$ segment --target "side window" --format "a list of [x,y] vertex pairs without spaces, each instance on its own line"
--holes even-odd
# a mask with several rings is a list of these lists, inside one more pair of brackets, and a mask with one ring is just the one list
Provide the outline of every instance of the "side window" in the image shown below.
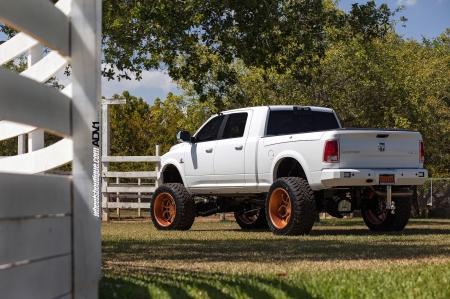
[[230,114],[226,123],[222,137],[222,139],[236,138],[243,137],[247,120],[248,116],[248,113],[236,113],[234,114]]
[[216,117],[212,119],[200,130],[196,136],[197,142],[201,142],[208,141],[217,140],[218,135],[224,116],[222,115]]

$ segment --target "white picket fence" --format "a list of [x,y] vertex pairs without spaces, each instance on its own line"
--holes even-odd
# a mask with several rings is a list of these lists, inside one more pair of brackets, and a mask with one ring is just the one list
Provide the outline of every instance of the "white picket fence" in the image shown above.
[[[21,32],[0,46],[0,66],[25,53],[29,54],[29,68],[20,74],[0,67],[0,141],[29,133],[29,153],[0,159],[0,298],[97,298],[101,267],[101,220],[92,212],[100,209],[99,202],[93,199],[93,180],[95,176],[93,165],[92,124],[100,119],[95,109],[100,98],[101,44],[101,0],[60,0],[55,6],[49,0],[0,0],[0,20]],[[44,83],[69,63],[72,67],[71,83],[61,92]],[[73,177],[62,177],[46,175],[40,173],[71,161],[73,166]],[[65,137],[61,141],[43,149],[43,130]],[[43,57],[42,45],[48,47],[52,51]]]

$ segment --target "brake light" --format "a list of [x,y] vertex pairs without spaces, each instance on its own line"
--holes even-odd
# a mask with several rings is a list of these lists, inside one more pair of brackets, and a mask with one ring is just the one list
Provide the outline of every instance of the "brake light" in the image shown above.
[[338,140],[327,140],[325,144],[324,153],[323,162],[331,163],[335,163],[339,162],[339,151]]
[[420,163],[424,163],[424,144],[422,140],[420,142],[420,156],[419,161]]

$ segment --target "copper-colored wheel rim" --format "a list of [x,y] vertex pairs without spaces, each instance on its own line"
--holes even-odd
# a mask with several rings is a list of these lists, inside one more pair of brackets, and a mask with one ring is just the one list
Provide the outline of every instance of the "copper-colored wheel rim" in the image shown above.
[[251,224],[255,223],[258,219],[260,212],[259,210],[257,211],[243,214],[239,216],[240,219],[243,223],[251,225]]
[[380,214],[375,213],[371,210],[368,210],[364,211],[366,217],[368,221],[375,225],[379,225],[383,223],[386,219],[388,212],[388,211],[385,207],[385,200],[386,199],[382,200],[382,209]]
[[385,220],[387,215],[387,211],[385,211],[382,213],[378,215],[373,213],[373,212],[369,210],[364,212],[367,218],[372,224],[377,225],[382,224]]
[[287,192],[282,188],[278,188],[272,193],[269,202],[269,215],[272,223],[276,228],[281,229],[285,228],[289,222],[291,215],[291,201],[289,196]]
[[155,200],[154,205],[154,214],[157,221],[160,225],[165,227],[170,226],[173,222],[175,218],[176,214],[176,210],[175,201],[170,194],[164,192],[158,195]]

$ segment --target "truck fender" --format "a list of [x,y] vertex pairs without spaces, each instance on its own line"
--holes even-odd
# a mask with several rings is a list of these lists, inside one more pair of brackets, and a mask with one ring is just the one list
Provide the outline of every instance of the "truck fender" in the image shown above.
[[305,159],[298,152],[291,150],[287,150],[289,151],[284,151],[279,153],[273,160],[274,161],[272,164],[271,169],[271,173],[272,183],[275,181],[276,171],[281,160],[285,158],[292,158],[296,160],[300,165],[303,169],[304,171],[309,184],[311,185],[312,181],[312,178],[310,174],[309,168]]
[[184,170],[180,162],[175,159],[171,158],[170,158],[166,160],[165,160],[161,167],[160,171],[158,173],[158,183],[161,184],[162,184],[162,174],[166,168],[170,165],[175,166],[179,172],[184,185],[187,190],[189,191],[189,189],[186,181],[185,176]]

